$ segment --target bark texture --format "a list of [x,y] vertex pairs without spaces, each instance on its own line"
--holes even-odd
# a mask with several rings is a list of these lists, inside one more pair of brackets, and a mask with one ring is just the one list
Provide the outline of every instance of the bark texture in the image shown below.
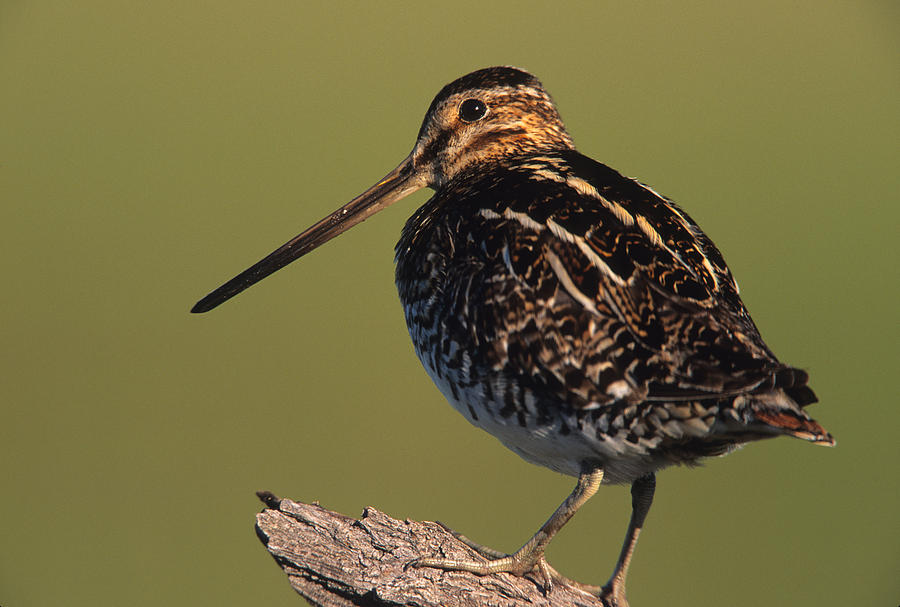
[[546,595],[537,578],[519,577],[508,574],[480,576],[463,572],[447,572],[434,569],[406,567],[408,563],[419,557],[432,556],[481,560],[481,556],[433,522],[400,521],[368,506],[359,520],[327,510],[316,504],[303,504],[262,492],[258,496],[268,507],[257,515],[256,532],[271,555],[288,576],[291,587],[316,607],[392,607],[396,606],[437,607],[473,606],[500,607],[605,607],[601,600],[573,589],[556,585]]

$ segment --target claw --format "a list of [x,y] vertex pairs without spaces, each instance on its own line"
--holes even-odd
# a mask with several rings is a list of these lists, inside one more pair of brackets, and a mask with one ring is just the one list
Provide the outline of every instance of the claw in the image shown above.
[[537,564],[537,569],[543,580],[542,585],[543,591],[545,596],[549,596],[550,592],[552,591],[553,585],[551,569],[544,556],[541,556]]
[[629,604],[626,598],[623,585],[613,583],[604,586],[598,596],[606,607],[629,607]]

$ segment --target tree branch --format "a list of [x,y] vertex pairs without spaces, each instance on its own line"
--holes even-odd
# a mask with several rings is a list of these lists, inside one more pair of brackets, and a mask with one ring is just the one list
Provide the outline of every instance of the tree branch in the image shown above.
[[279,498],[268,492],[259,492],[259,497],[268,507],[257,515],[256,532],[269,552],[286,573],[293,588],[316,607],[392,607],[404,605],[423,607],[489,606],[494,607],[604,607],[600,599],[557,584],[545,595],[539,579],[502,574],[480,576],[463,572],[447,572],[429,568],[404,568],[410,561],[423,556],[440,556],[463,559],[483,558],[434,522],[398,521],[371,507],[365,509],[360,520],[327,510],[316,504],[305,504]]

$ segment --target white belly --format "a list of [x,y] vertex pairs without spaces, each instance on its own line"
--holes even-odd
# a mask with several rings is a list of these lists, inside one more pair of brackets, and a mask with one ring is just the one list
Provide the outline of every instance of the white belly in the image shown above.
[[[667,460],[650,454],[645,445],[629,443],[620,432],[619,437],[598,439],[594,427],[583,428],[575,416],[560,414],[548,422],[539,425],[536,404],[528,394],[523,398],[524,408],[521,415],[516,413],[504,417],[499,414],[504,404],[495,400],[489,400],[479,385],[467,388],[453,388],[448,380],[432,368],[427,358],[419,356],[428,374],[451,405],[471,423],[499,439],[504,445],[527,461],[570,476],[580,476],[585,464],[604,467],[603,484],[630,483],[640,477],[671,464]],[[501,394],[503,389],[495,389],[494,394]],[[564,427],[569,429],[568,433],[561,431]]]

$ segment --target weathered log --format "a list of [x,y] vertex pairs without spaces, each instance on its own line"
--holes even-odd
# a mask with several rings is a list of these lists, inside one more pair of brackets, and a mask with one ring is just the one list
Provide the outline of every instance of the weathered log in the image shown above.
[[477,606],[496,607],[605,607],[600,599],[558,584],[546,592],[537,576],[519,577],[505,573],[485,576],[426,568],[407,567],[410,562],[421,557],[439,556],[462,559],[479,559],[483,558],[437,523],[395,519],[371,507],[366,508],[359,519],[330,511],[316,504],[306,504],[279,498],[268,492],[259,492],[259,497],[268,507],[257,515],[256,532],[269,552],[286,573],[293,588],[313,605],[320,607],[394,607],[398,606],[435,607]]

